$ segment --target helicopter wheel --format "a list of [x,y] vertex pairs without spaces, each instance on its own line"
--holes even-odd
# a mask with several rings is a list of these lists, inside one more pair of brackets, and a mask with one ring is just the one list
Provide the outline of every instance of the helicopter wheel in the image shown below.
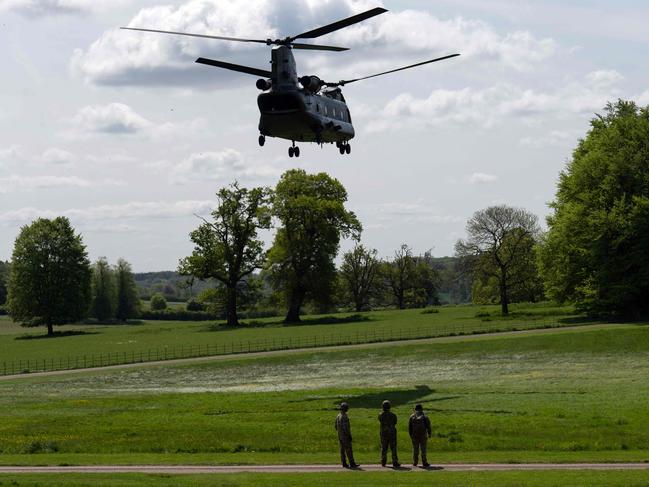
[[294,149],[293,147],[289,147],[288,152],[289,157],[292,158],[294,157],[295,153]]
[[296,146],[294,149],[294,156],[297,158],[301,157],[300,156],[300,151],[299,147]]
[[265,144],[265,137],[264,135],[260,135],[258,139],[259,146],[263,147]]
[[345,147],[345,151],[347,155],[351,154],[351,146],[348,142]]

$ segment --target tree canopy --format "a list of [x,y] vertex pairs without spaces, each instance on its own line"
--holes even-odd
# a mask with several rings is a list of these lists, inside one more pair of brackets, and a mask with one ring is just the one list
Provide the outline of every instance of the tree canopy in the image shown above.
[[235,326],[239,325],[237,313],[237,300],[240,293],[240,283],[255,271],[263,266],[266,255],[262,242],[258,237],[259,230],[269,228],[271,223],[271,214],[269,205],[271,192],[266,188],[254,188],[250,190],[240,187],[235,183],[229,187],[223,188],[217,193],[218,203],[211,215],[212,221],[205,220],[190,236],[195,246],[192,255],[180,261],[179,270],[182,274],[195,276],[200,279],[213,278],[222,283],[226,294],[226,317],[228,326]]
[[477,211],[467,223],[466,229],[468,236],[467,240],[459,240],[456,244],[456,254],[467,260],[474,274],[480,276],[487,281],[492,278],[497,280],[502,314],[508,314],[513,290],[518,289],[537,275],[535,266],[530,267],[530,262],[534,263],[534,254],[533,247],[540,231],[537,217],[523,209],[500,205]]
[[68,219],[64,217],[59,217],[53,220],[39,218],[31,224],[22,228],[15,242],[13,253],[8,296],[9,311],[13,320],[21,322],[27,326],[47,325],[48,335],[53,335],[53,326],[79,321],[87,316],[91,299],[91,270],[86,250],[80,235],[76,235]]
[[92,293],[91,316],[100,321],[107,321],[115,318],[116,304],[116,291],[114,275],[112,270],[106,258],[101,256],[93,266],[92,271]]
[[553,213],[548,219],[549,230],[544,239],[539,258],[541,273],[549,296],[560,301],[573,300],[583,309],[594,314],[613,314],[627,316],[637,316],[649,314],[649,203],[649,107],[640,108],[632,102],[621,100],[614,104],[608,104],[603,113],[592,120],[590,130],[574,151],[572,159],[560,176],[555,200],[551,205]]
[[0,260],[0,305],[4,305],[6,303],[7,295],[7,283],[9,278],[10,268],[9,264]]
[[272,248],[269,254],[269,260],[271,267],[271,280],[276,288],[281,290],[285,293],[288,310],[286,317],[286,322],[296,322],[300,320],[301,308],[306,298],[322,303],[329,300],[336,275],[334,260],[338,252],[341,238],[360,238],[362,227],[355,214],[345,208],[347,192],[341,183],[325,173],[307,174],[304,170],[296,169],[285,172],[276,187],[273,202],[273,215],[279,220],[280,226],[277,230]]
[[125,259],[119,259],[114,270],[116,283],[116,304],[115,317],[121,321],[137,318],[140,313],[140,300],[131,266]]
[[343,259],[340,271],[342,282],[351,301],[354,305],[355,310],[359,312],[369,308],[370,300],[377,293],[380,282],[379,275],[380,261],[377,257],[378,253],[376,249],[368,249],[359,243],[351,250],[343,255]]

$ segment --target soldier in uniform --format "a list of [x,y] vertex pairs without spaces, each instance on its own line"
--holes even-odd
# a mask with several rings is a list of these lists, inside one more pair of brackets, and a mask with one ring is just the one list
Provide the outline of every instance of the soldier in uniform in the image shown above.
[[421,449],[422,464],[424,468],[429,467],[430,465],[427,460],[427,439],[431,437],[432,431],[430,419],[423,413],[423,406],[420,404],[416,404],[414,413],[409,417],[409,434],[412,440],[413,448],[413,466],[417,466],[419,457],[419,452]]
[[348,403],[344,402],[340,404],[340,412],[335,420],[335,428],[337,432],[340,445],[340,451],[342,466],[345,468],[356,468],[360,466],[354,461],[352,447],[352,439],[350,421],[347,412],[349,408]]
[[385,400],[382,404],[382,410],[379,415],[378,418],[380,425],[381,457],[381,465],[385,467],[387,462],[387,452],[388,446],[390,447],[393,467],[397,468],[401,466],[398,461],[397,448],[397,430],[396,432],[397,417],[394,413],[390,411],[391,405],[389,401]]

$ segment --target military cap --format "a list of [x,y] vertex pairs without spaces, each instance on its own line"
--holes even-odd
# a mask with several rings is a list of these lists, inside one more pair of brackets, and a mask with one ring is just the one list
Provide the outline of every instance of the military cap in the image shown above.
[[391,404],[389,400],[384,400],[382,404],[382,408],[385,410],[387,410],[391,408]]

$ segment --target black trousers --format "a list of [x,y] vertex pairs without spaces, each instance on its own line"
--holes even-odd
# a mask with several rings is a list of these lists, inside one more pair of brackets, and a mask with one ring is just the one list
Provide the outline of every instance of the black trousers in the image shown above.
[[396,434],[380,434],[381,446],[381,464],[384,465],[387,463],[387,453],[388,447],[390,448],[392,461],[393,464],[398,463],[397,444],[397,438]]
[[339,440],[340,446],[341,463],[343,466],[350,465],[355,465],[356,463],[353,458],[352,441],[347,441]]
[[427,457],[427,437],[422,437],[420,438],[412,438],[413,450],[413,465],[417,465],[419,457],[419,452],[421,451],[422,464],[428,464]]

